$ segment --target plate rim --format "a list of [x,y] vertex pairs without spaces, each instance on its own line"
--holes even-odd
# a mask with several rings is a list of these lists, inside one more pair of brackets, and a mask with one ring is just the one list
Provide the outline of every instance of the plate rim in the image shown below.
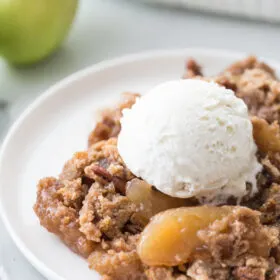
[[[198,48],[194,47],[192,48],[187,48],[160,50],[155,50],[136,53],[126,55],[111,59],[107,59],[97,63],[88,66],[69,75],[52,85],[41,94],[28,106],[24,110],[12,124],[9,129],[2,143],[0,151],[0,190],[4,188],[1,182],[2,175],[1,177],[3,162],[3,158],[10,141],[16,132],[18,128],[33,111],[45,101],[53,96],[61,89],[74,82],[79,80],[92,73],[104,70],[107,68],[121,65],[135,61],[157,57],[166,56],[181,56],[185,53],[201,54],[211,56],[231,57],[236,59],[248,56],[248,53],[239,51],[213,48]],[[14,229],[7,216],[4,205],[3,206],[1,195],[0,197],[0,216],[6,229],[16,246],[22,254],[35,269],[45,277],[56,280],[64,280],[64,278],[60,276],[55,272],[49,268],[33,254],[20,238]],[[280,64],[276,60],[264,58],[261,56],[256,56],[260,59],[271,64],[280,71]]]

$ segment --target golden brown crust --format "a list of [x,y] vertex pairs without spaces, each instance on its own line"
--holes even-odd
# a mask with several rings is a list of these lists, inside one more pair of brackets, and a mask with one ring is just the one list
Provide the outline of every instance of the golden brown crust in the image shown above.
[[195,60],[191,58],[191,59],[188,60],[186,64],[186,72],[184,74],[183,78],[187,79],[189,78],[193,78],[198,76],[202,76],[202,70],[200,66]]
[[250,56],[246,58],[235,63],[234,63],[224,70],[224,72],[229,73],[232,75],[237,76],[243,74],[245,71],[253,69],[260,69],[262,70],[273,77],[274,79],[275,77],[276,79],[274,70],[271,67],[264,63],[257,60],[258,59],[254,56]]
[[[57,235],[75,252],[80,254],[85,257],[89,255],[95,246],[92,241],[88,240],[84,234],[79,231],[78,214],[76,209],[70,206],[68,198],[65,201],[63,197],[60,196],[60,192],[67,187],[64,182],[59,181],[56,179],[51,177],[40,180],[37,191],[37,200],[34,206],[34,211],[40,219],[40,223],[49,231]],[[78,196],[81,202],[84,200],[84,194],[79,189],[78,194],[74,189],[73,191],[74,200],[76,201]]]
[[260,213],[244,207],[236,207],[230,215],[222,219],[216,221],[205,230],[201,230],[198,234],[200,238],[210,251],[215,263],[219,263],[221,265],[236,266],[247,258],[248,255],[261,257],[265,258],[269,257],[271,248],[275,248],[279,243],[278,237],[279,233],[278,229],[261,225],[260,219]]
[[223,71],[220,75],[212,77],[204,77],[199,73],[195,75],[196,69],[200,67],[194,62],[187,65],[186,72],[183,78],[195,78],[214,81],[219,84],[235,91],[236,95],[244,100],[248,107],[249,111],[252,116],[257,116],[268,121],[270,124],[274,121],[280,121],[280,83],[277,79],[273,70],[266,64],[258,61],[255,57],[251,56],[241,61],[235,63]]
[[94,144],[98,142],[103,140],[107,140],[112,137],[116,137],[118,134],[120,130],[120,119],[122,115],[122,110],[126,108],[129,108],[135,103],[136,99],[139,95],[140,94],[132,93],[125,93],[122,101],[117,107],[113,109],[109,109],[105,110],[102,112],[100,121],[96,124],[94,129],[89,136],[88,141],[88,145],[89,147]]
[[88,259],[89,265],[91,268],[96,270],[103,275],[107,275],[108,279],[133,280],[146,279],[144,272],[144,268],[137,254],[136,250],[136,246],[138,239],[138,234],[131,236],[125,236],[116,238],[111,242],[102,242],[100,247],[96,250],[92,252]]

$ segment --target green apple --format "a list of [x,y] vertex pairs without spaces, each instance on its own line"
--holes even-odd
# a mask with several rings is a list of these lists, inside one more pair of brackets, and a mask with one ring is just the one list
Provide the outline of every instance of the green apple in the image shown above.
[[0,0],[0,56],[4,57],[9,62],[13,64],[30,64],[38,61],[44,58],[53,52],[58,47],[65,37],[70,27],[75,15],[78,0]]

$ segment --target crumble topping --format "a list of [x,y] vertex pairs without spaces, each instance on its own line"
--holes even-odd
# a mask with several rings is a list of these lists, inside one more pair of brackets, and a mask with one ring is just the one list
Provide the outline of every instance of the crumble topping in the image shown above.
[[[280,239],[279,235],[280,199],[280,136],[279,132],[280,108],[280,83],[276,78],[273,70],[265,64],[258,61],[253,56],[232,65],[219,75],[211,78],[203,77],[201,67],[193,60],[188,61],[185,78],[211,79],[222,85],[235,91],[236,95],[244,100],[252,117],[255,141],[258,147],[258,158],[263,167],[263,172],[257,177],[259,192],[256,197],[243,201],[241,207],[223,219],[215,222],[205,229],[199,232],[199,236],[208,251],[190,262],[171,267],[163,266],[148,266],[141,261],[137,253],[137,243],[146,224],[141,216],[141,205],[130,200],[126,195],[127,188],[132,181],[138,179],[127,168],[119,155],[116,147],[122,109],[131,107],[138,94],[127,94],[123,103],[114,109],[105,110],[95,128],[89,136],[89,147],[87,151],[77,153],[67,162],[58,178],[48,177],[38,182],[37,199],[34,209],[42,226],[59,237],[68,247],[88,260],[90,268],[97,270],[105,280],[115,279],[120,280],[132,279],[139,280],[257,280],[280,280]],[[198,205],[197,200],[188,200],[185,205]]]

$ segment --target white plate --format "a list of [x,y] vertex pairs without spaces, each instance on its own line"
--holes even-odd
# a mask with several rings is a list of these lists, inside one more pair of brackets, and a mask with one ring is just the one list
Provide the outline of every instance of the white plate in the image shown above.
[[[11,129],[3,145],[0,160],[0,208],[3,219],[12,237],[19,248],[28,259],[43,275],[50,279],[62,279],[75,280],[79,279],[88,280],[99,279],[98,274],[88,269],[86,261],[73,253],[53,235],[40,226],[39,222],[32,209],[36,196],[36,183],[41,177],[59,174],[64,162],[76,151],[86,148],[87,137],[94,123],[95,113],[104,106],[112,103],[120,97],[120,93],[124,91],[133,91],[142,92],[163,81],[180,78],[183,74],[185,60],[192,57],[198,60],[207,74],[216,74],[229,64],[246,55],[218,50],[185,49],[174,51],[162,51],[130,56],[101,63],[79,72],[67,78],[48,90],[29,107],[25,111]],[[268,62],[279,71],[280,67],[277,63]]]

